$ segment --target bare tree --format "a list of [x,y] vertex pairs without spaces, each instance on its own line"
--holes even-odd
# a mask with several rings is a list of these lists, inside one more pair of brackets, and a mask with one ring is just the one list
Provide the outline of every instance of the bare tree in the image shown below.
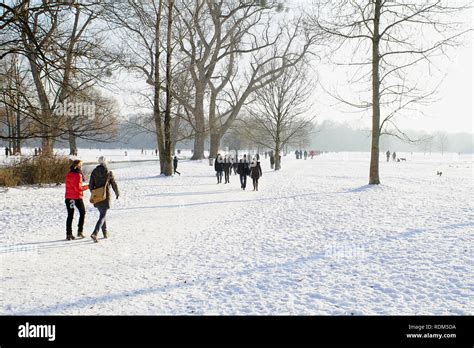
[[379,184],[379,138],[381,134],[390,134],[405,139],[409,138],[397,127],[394,116],[404,110],[408,110],[412,113],[417,104],[428,102],[437,88],[431,89],[421,85],[423,80],[420,75],[420,66],[428,66],[437,55],[446,54],[447,48],[458,44],[458,39],[468,30],[463,30],[461,23],[455,21],[454,17],[469,6],[440,0],[405,0],[401,1],[373,0],[358,1],[354,0],[324,1],[319,2],[314,13],[309,14],[308,24],[318,31],[329,35],[338,41],[338,47],[352,47],[354,51],[350,63],[344,63],[356,68],[356,74],[352,81],[370,86],[371,101],[351,101],[341,98],[342,102],[362,110],[372,109],[372,136],[369,184]]
[[449,147],[448,134],[445,132],[438,132],[436,135],[436,144],[442,155],[444,155],[444,153],[448,148]]
[[246,109],[249,115],[243,122],[245,126],[244,130],[255,144],[275,150],[275,170],[279,170],[281,166],[279,154],[286,145],[293,143],[302,144],[308,137],[315,115],[308,116],[307,113],[311,106],[309,99],[313,91],[314,82],[307,79],[306,70],[307,66],[302,62],[296,66],[286,68],[281,76],[271,81],[261,88],[254,91],[254,102]]
[[[71,153],[77,152],[75,137],[81,137],[84,133],[75,133],[74,119],[70,113],[57,113],[56,109],[69,102],[69,99],[78,99],[75,95],[89,89],[109,71],[103,67],[111,61],[104,61],[104,52],[101,45],[101,39],[97,30],[93,33],[88,31],[93,20],[99,17],[101,7],[96,1],[85,4],[78,2],[65,3],[44,1],[40,4],[25,0],[2,6],[1,25],[8,30],[9,35],[0,38],[7,39],[5,43],[6,48],[2,55],[20,54],[26,57],[36,96],[23,94],[23,99],[28,105],[28,115],[34,121],[35,129],[42,140],[43,154],[48,155],[52,154],[55,139],[67,133],[70,143]],[[92,138],[95,129],[98,134],[104,128],[103,124],[98,125],[97,117],[86,132]]]

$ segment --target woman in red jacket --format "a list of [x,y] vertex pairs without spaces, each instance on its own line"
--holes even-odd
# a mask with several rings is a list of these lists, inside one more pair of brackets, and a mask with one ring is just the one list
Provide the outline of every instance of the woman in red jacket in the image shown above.
[[72,223],[74,215],[74,205],[78,208],[80,214],[78,226],[78,238],[84,238],[83,229],[85,217],[85,208],[83,200],[83,191],[88,190],[88,185],[83,185],[84,177],[82,173],[82,161],[75,159],[70,167],[70,172],[66,176],[66,185],[65,202],[67,210],[67,220],[66,224],[67,240],[74,240],[75,238],[72,233]]

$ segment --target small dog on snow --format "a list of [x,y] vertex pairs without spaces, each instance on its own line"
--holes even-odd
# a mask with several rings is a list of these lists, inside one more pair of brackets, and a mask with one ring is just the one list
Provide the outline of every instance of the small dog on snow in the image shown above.
[[435,174],[441,177],[442,176],[442,172],[441,171],[437,171],[437,174]]

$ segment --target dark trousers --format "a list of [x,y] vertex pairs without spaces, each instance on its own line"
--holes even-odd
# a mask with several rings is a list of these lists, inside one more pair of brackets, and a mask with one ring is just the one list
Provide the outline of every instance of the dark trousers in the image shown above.
[[224,175],[225,173],[225,183],[230,183],[229,178],[230,169],[226,170],[225,169]]
[[247,176],[245,175],[240,175],[241,188],[246,188],[246,186]]
[[174,167],[174,174],[176,174],[176,173],[180,175],[180,172],[177,171],[177,167]]
[[85,208],[84,203],[82,199],[65,199],[66,209],[67,207],[67,213],[66,230],[68,235],[72,235],[72,225],[74,214],[74,206],[76,206],[79,211],[80,217],[79,216],[78,229],[78,233],[79,233],[83,232],[83,228],[85,219]]
[[253,182],[253,186],[254,190],[258,190],[258,178],[252,178]]
[[102,230],[102,232],[105,233],[107,232],[106,217],[107,212],[108,208],[99,206],[98,209],[100,214],[99,219],[96,224],[94,231],[94,235],[98,233],[101,228]]
[[221,171],[217,171],[216,174],[217,179],[217,183],[221,183],[222,181],[223,172]]

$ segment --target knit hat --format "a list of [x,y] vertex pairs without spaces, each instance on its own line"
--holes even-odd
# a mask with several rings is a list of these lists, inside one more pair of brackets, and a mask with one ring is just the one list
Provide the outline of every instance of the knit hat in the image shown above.
[[104,156],[100,156],[98,159],[99,164],[106,165],[107,163],[106,157]]

